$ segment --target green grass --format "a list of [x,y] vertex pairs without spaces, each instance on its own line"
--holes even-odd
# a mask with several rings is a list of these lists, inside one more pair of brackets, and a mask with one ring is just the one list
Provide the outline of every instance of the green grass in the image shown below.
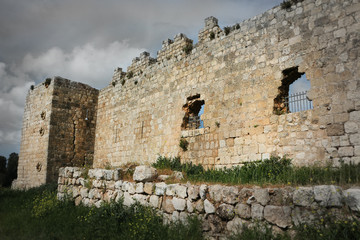
[[56,186],[52,185],[33,189],[26,191],[17,191],[6,189],[0,189],[0,239],[4,240],[9,239],[122,239],[202,239],[200,223],[196,218],[189,219],[189,224],[185,225],[179,222],[169,225],[163,225],[163,219],[153,209],[139,205],[134,205],[130,207],[125,207],[121,202],[106,204],[100,208],[79,206],[75,207],[73,202],[67,201],[61,202],[56,199]]
[[190,162],[181,164],[180,158],[168,158],[160,156],[153,165],[156,168],[162,169],[166,168],[186,173],[187,180],[198,182],[206,182],[232,184],[259,184],[257,185],[270,184],[302,185],[325,184],[337,184],[341,185],[350,184],[356,184],[360,183],[360,164],[346,164],[342,163],[339,167],[332,167],[328,166],[324,167],[318,166],[299,167],[293,166],[290,159],[286,157],[272,157],[269,159],[245,163],[242,167],[239,166],[226,169],[210,169],[206,170],[200,165],[194,165]]
[[[72,201],[57,201],[56,196],[56,185],[48,185],[26,191],[16,191],[8,189],[0,189],[0,240],[14,239],[18,240],[27,239],[135,239],[203,239],[201,228],[201,222],[196,218],[189,218],[188,224],[176,223],[164,225],[162,217],[158,215],[154,209],[136,204],[130,207],[126,207],[120,202],[106,204],[99,208],[79,206],[75,207]],[[305,224],[293,228],[292,239],[342,239],[347,240],[360,239],[360,224],[358,220],[345,219],[339,220],[335,217],[328,216],[326,219],[322,219],[310,225]],[[256,224],[253,228],[245,227],[238,233],[231,235],[228,239],[279,239],[290,239],[289,235],[277,235],[271,231],[270,226]]]
[[344,220],[340,221],[330,217],[329,218],[309,225],[304,224],[297,226],[293,228],[294,232],[290,236],[290,232],[282,233],[276,233],[271,230],[271,227],[260,222],[259,223],[255,223],[253,227],[245,226],[240,230],[236,233],[231,234],[228,238],[228,240],[244,239],[269,240],[269,239],[274,240],[305,240],[318,240],[322,239],[331,240],[351,240],[360,239],[360,222],[357,220]]

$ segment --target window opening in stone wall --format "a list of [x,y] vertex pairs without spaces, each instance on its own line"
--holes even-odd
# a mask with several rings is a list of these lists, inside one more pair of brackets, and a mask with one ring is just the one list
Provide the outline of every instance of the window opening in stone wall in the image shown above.
[[280,92],[274,100],[274,114],[281,115],[281,114],[290,113],[308,110],[313,109],[313,105],[311,100],[307,98],[307,93],[310,88],[310,81],[306,79],[305,73],[298,72],[298,67],[294,67],[285,70],[282,72],[284,77],[282,81],[282,85],[278,88]]
[[200,100],[200,94],[196,94],[196,95],[188,97],[187,99],[187,103],[183,106],[183,110],[185,111],[185,116],[184,114],[183,122],[181,126],[182,130],[199,129],[204,127],[204,124],[202,119],[201,121],[201,116],[204,112],[204,106],[205,102],[204,100]]

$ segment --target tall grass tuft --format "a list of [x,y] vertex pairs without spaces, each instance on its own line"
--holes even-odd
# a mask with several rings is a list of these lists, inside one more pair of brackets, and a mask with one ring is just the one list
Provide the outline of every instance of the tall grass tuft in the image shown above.
[[215,169],[210,169],[206,170],[200,165],[195,165],[190,162],[182,164],[179,157],[173,158],[168,158],[160,156],[153,165],[155,168],[164,169],[168,169],[185,172],[188,180],[196,182],[207,182],[237,184],[276,184],[297,185],[320,184],[341,184],[339,185],[360,183],[360,164],[349,164],[341,163],[339,167],[323,166],[306,166],[300,167],[292,165],[290,158],[284,157],[272,157],[268,159],[244,163],[244,166],[236,166],[231,168]]
[[190,219],[186,225],[180,222],[171,224],[164,225],[162,217],[154,209],[137,204],[130,207],[124,206],[121,201],[105,204],[99,208],[94,207],[76,206],[70,201],[58,201],[56,198],[56,185],[44,186],[26,191],[16,191],[8,189],[0,189],[0,239],[66,239],[159,239],[203,239],[201,229],[201,223],[196,219]]

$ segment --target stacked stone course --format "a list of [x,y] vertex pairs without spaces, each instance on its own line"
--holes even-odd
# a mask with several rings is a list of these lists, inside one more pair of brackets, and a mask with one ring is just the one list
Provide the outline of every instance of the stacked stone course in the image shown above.
[[58,181],[58,198],[63,200],[66,196],[73,200],[77,205],[94,206],[99,207],[106,202],[123,200],[124,205],[129,206],[135,202],[158,209],[163,216],[166,222],[179,221],[185,221],[188,216],[197,215],[203,222],[203,230],[207,235],[216,236],[227,234],[245,225],[251,225],[258,221],[268,224],[277,231],[287,231],[300,224],[319,222],[329,215],[342,220],[354,218],[359,220],[360,208],[360,188],[356,187],[347,189],[332,185],[322,185],[310,187],[273,187],[267,188],[217,185],[194,185],[189,183],[185,184],[167,184],[163,182],[149,182],[145,180],[150,176],[155,177],[157,171],[145,166],[140,166],[142,173],[135,173],[134,178],[137,182],[126,181],[122,180],[123,170],[119,169],[112,170],[98,169],[89,169],[86,178],[85,169],[73,167],[61,168]]

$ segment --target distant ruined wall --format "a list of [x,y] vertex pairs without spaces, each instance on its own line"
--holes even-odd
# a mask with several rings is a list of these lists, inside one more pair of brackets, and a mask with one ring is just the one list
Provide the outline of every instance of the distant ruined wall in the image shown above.
[[18,165],[18,170],[17,179],[12,183],[12,187],[17,188],[26,188],[35,187],[40,185],[46,183],[47,166],[49,135],[50,118],[53,90],[54,92],[54,84],[51,84],[46,87],[43,83],[39,85],[35,86],[33,90],[29,89],[26,99],[25,111],[24,112],[20,151]]
[[[360,145],[359,138],[360,106],[359,55],[360,43],[359,1],[323,1],[306,0],[286,11],[279,6],[260,15],[236,25],[228,35],[217,26],[217,19],[211,17],[205,20],[205,27],[199,33],[199,41],[188,55],[183,49],[193,42],[180,33],[173,40],[165,40],[155,62],[146,52],[134,60],[126,73],[119,69],[115,72],[112,84],[100,91],[98,107],[98,119],[96,133],[94,167],[102,167],[108,164],[118,166],[127,162],[135,162],[142,163],[155,161],[157,155],[174,156],[180,155],[183,161],[191,161],[209,167],[217,167],[237,165],[247,161],[267,158],[271,155],[287,155],[294,159],[294,163],[300,165],[333,163],[337,165],[339,160],[360,162]],[[274,100],[278,94],[284,78],[283,71],[297,67],[298,73],[305,73],[311,84],[308,96],[313,102],[314,110],[278,115],[274,113]],[[204,129],[182,130],[181,127],[185,112],[182,106],[187,103],[187,98],[200,93],[199,100],[205,101],[205,110],[201,118],[204,122]],[[178,147],[181,136],[189,142],[188,150],[184,152]]]
[[[19,180],[30,186],[55,180],[58,166],[76,166],[93,163],[93,167],[120,166],[131,161],[142,164],[156,161],[157,156],[180,156],[183,162],[191,161],[196,164],[202,164],[206,167],[230,167],[275,155],[291,157],[295,165],[330,164],[338,165],[341,161],[359,163],[360,159],[360,45],[360,0],[303,0],[287,10],[277,6],[262,14],[223,30],[218,25],[218,20],[213,17],[205,18],[205,27],[200,30],[196,45],[183,34],[177,34],[174,38],[165,40],[155,59],[145,52],[135,59],[125,72],[117,68],[109,85],[99,91],[82,84],[58,79],[47,88],[39,86],[29,93],[25,110],[23,132],[18,172]],[[312,86],[306,96],[312,100],[313,109],[289,114],[287,106],[283,101],[288,91],[290,83],[304,73]],[[196,116],[204,103],[203,129],[189,129],[190,117]],[[42,164],[44,172],[33,173],[38,162]],[[184,152],[179,146],[180,140],[189,144]],[[43,110],[47,111],[45,120],[38,119]],[[40,138],[38,130],[44,127],[44,135]]]
[[59,168],[65,166],[84,166],[85,164],[92,165],[94,146],[94,141],[96,118],[96,108],[97,104],[98,90],[81,83],[78,83],[58,77],[49,80],[49,85],[45,83],[35,87],[34,90],[29,90],[26,103],[24,115],[18,171],[18,178],[13,185],[14,188],[26,188],[38,186],[45,183],[56,182]]

